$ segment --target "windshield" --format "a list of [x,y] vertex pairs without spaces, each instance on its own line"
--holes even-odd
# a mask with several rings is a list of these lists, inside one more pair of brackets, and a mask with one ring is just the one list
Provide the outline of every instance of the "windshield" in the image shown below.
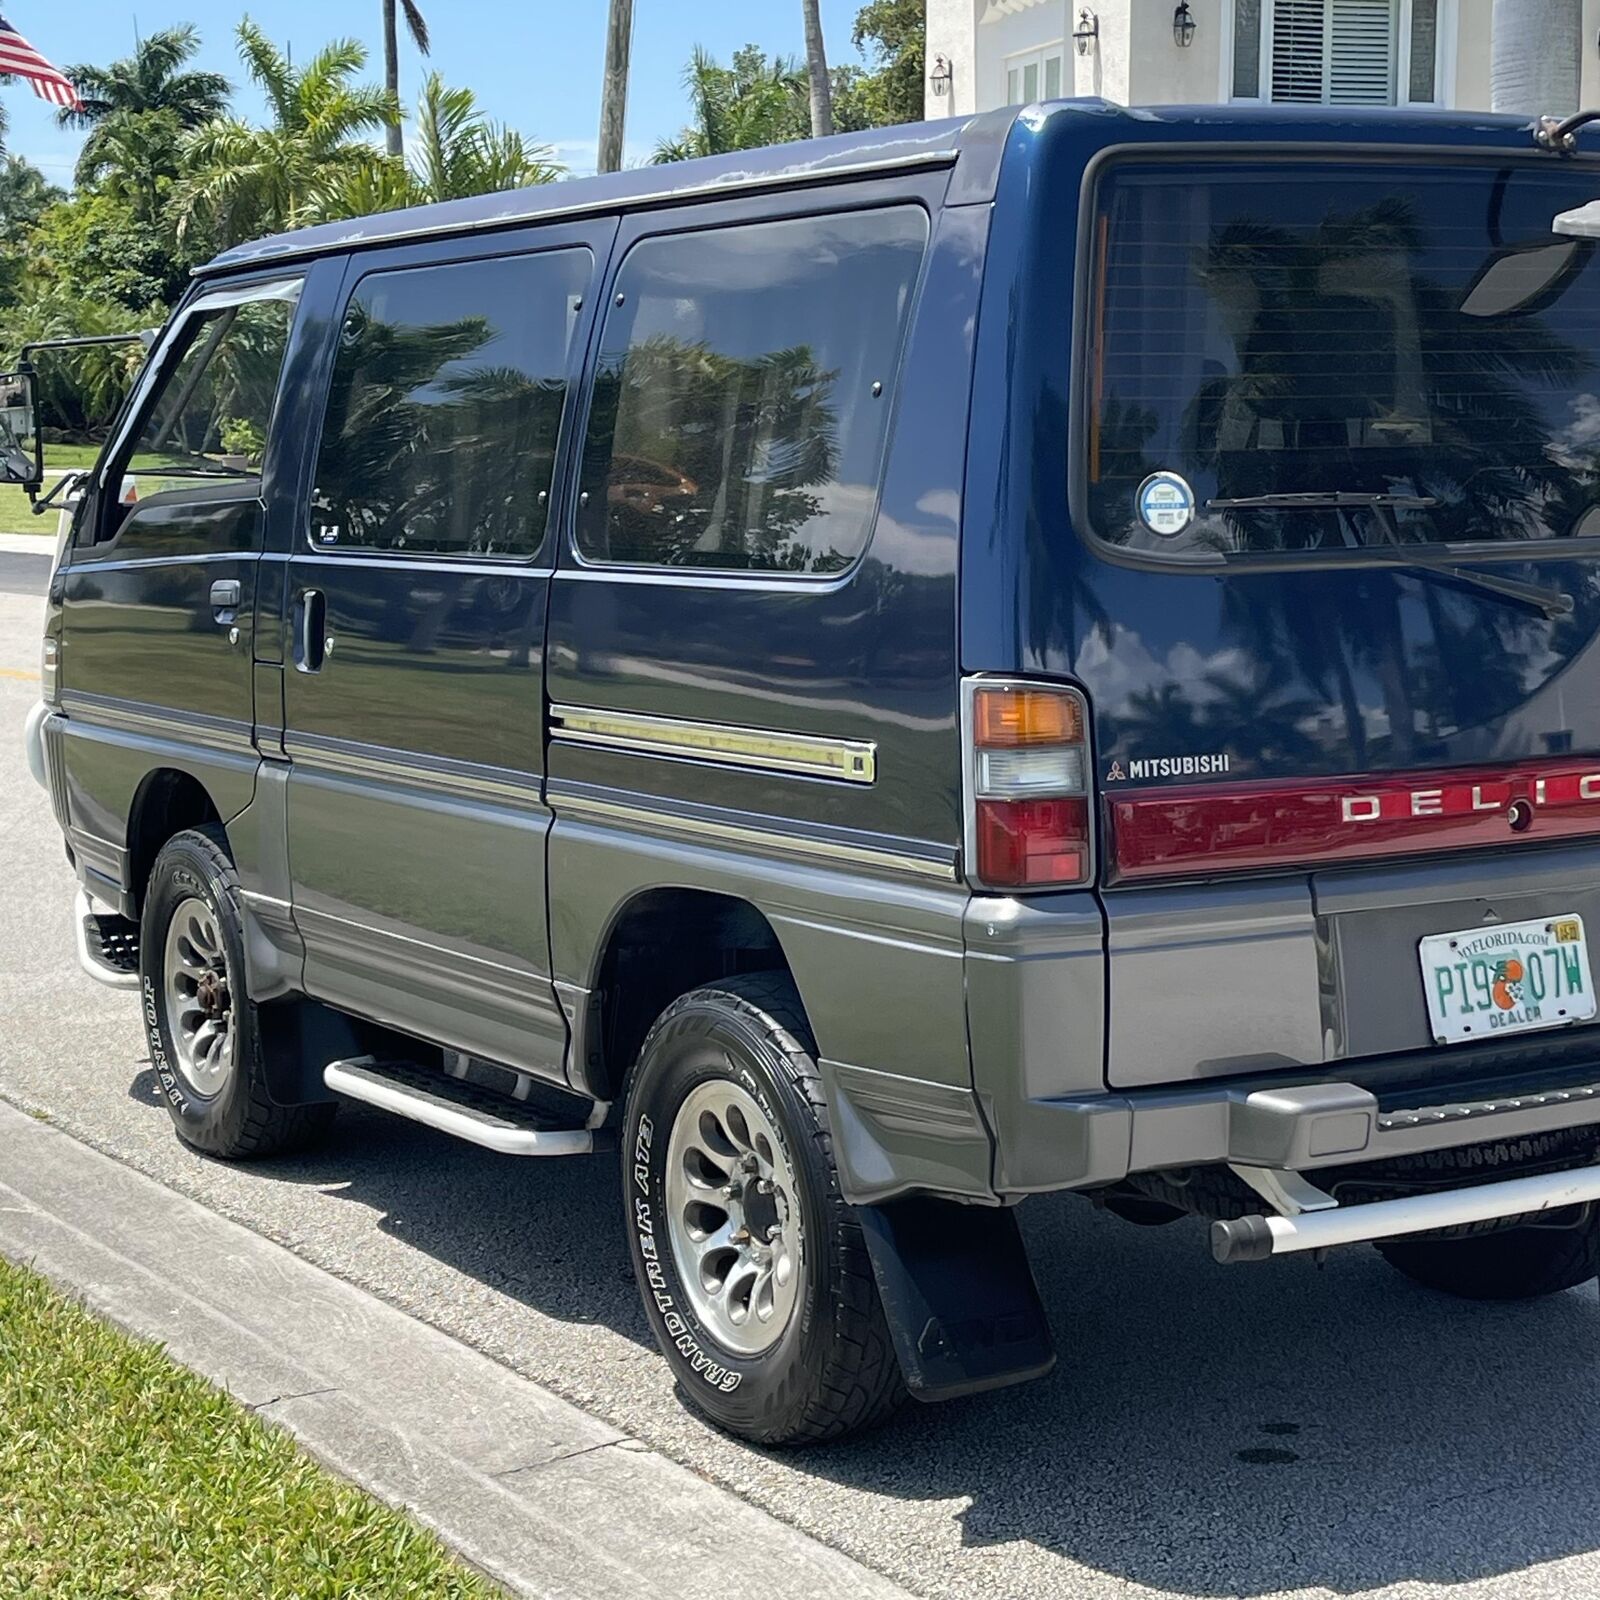
[[1600,196],[1600,176],[1578,165],[1515,166],[1223,162],[1112,168],[1096,194],[1084,476],[1093,531],[1114,545],[1183,560],[1342,550],[1385,544],[1506,543],[1600,537],[1600,279],[1591,244],[1552,234],[1554,215]]

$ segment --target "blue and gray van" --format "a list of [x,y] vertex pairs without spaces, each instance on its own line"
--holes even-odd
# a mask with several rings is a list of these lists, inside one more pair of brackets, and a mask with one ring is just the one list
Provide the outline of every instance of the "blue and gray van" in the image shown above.
[[203,269],[156,344],[81,500],[51,585],[32,748],[78,877],[81,961],[139,996],[154,1066],[180,1138],[215,1157],[259,1157],[325,1134],[341,1100],[358,1100],[514,1157],[620,1152],[621,1202],[647,1316],[686,1396],[721,1426],[764,1444],[824,1440],[879,1419],[907,1393],[930,1400],[1043,1374],[1054,1354],[1014,1211],[1027,1195],[1066,1189],[1139,1224],[1204,1217],[1217,1260],[1237,1263],[1370,1241],[1401,1274],[1458,1297],[1535,1297],[1594,1279],[1600,1264],[1600,1050],[1590,933],[1600,927],[1600,148],[1582,133],[1502,117],[1292,108],[1137,110],[1070,101],[700,161],[322,226],[229,250]]

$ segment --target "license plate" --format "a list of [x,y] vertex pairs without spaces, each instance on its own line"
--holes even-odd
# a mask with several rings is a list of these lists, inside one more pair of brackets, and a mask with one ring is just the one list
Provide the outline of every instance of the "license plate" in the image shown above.
[[1565,1025],[1595,1017],[1597,1006],[1581,917],[1567,915],[1428,936],[1420,941],[1420,962],[1431,1027],[1436,1043],[1461,1042]]

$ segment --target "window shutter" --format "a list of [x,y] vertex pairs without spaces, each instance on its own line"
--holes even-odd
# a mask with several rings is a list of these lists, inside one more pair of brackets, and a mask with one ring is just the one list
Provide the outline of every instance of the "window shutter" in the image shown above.
[[1280,103],[1393,104],[1395,100],[1396,0],[1277,0],[1273,8],[1272,71],[1272,100]]
[[1337,104],[1393,104],[1395,100],[1395,10],[1392,0],[1330,0],[1331,19],[1328,82],[1328,101]]
[[1278,103],[1321,103],[1324,98],[1327,0],[1278,0],[1273,9],[1271,99]]

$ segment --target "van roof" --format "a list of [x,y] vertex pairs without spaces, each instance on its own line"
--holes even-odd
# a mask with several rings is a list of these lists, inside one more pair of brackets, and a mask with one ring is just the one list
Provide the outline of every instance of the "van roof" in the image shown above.
[[975,202],[993,198],[1003,146],[1018,118],[1035,131],[1054,114],[1067,113],[1138,125],[1146,137],[1160,127],[1177,141],[1187,135],[1213,138],[1231,126],[1244,138],[1263,139],[1273,127],[1299,142],[1312,135],[1335,142],[1370,143],[1389,134],[1415,144],[1431,132],[1440,143],[1507,147],[1525,138],[1532,153],[1532,118],[1485,113],[1364,107],[1222,105],[1127,107],[1100,99],[1074,99],[809,140],[421,206],[309,227],[233,246],[194,271],[204,276],[421,238],[487,231],[524,223],[887,171],[957,165],[959,190],[950,201]]
[[483,231],[566,216],[668,203],[688,198],[803,183],[870,172],[953,165],[965,147],[992,146],[994,162],[1017,108],[1005,112],[903,125],[767,147],[420,206],[304,228],[231,247],[197,270],[201,276],[345,250],[368,248],[417,238]]

